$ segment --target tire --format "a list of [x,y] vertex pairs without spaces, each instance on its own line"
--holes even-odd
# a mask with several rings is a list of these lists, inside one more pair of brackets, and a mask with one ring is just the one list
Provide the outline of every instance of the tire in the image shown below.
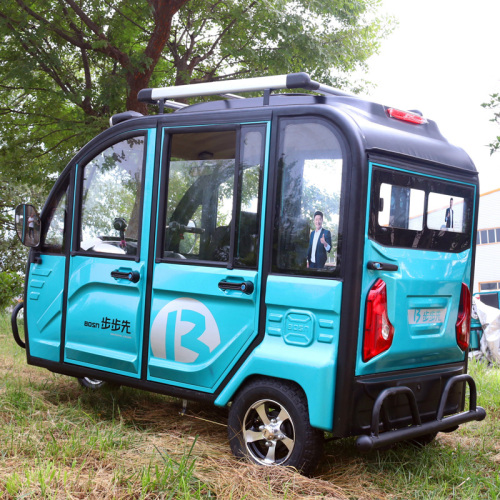
[[321,430],[310,427],[307,400],[302,390],[296,385],[290,382],[268,379],[255,379],[239,391],[230,408],[228,422],[228,435],[232,452],[236,457],[246,457],[256,464],[267,466],[292,466],[305,475],[311,474],[316,468],[322,453],[324,435]]
[[86,389],[95,390],[101,389],[101,388],[107,383],[103,381],[98,379],[94,379],[89,377],[82,377],[84,378],[79,378],[77,379],[80,385]]

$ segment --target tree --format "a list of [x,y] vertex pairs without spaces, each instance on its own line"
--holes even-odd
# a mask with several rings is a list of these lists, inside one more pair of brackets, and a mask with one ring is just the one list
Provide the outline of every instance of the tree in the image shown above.
[[[490,121],[500,125],[500,93],[495,93],[490,96],[490,101],[482,104],[482,107],[494,110],[493,117]],[[490,153],[491,155],[500,150],[500,134],[488,145],[490,148]]]
[[[1,169],[0,190],[19,193],[17,201],[25,201],[33,185],[31,197],[39,205],[57,176],[78,149],[106,127],[111,115],[128,109],[148,114],[148,107],[137,100],[138,91],[142,88],[211,81],[220,79],[307,71],[317,80],[340,87],[349,86],[349,73],[364,66],[367,58],[378,50],[380,40],[391,30],[390,23],[384,23],[375,16],[379,0],[134,0],[4,0],[0,7],[0,160]],[[0,223],[0,237],[12,237],[12,215]],[[3,207],[10,215],[16,202],[12,202]]]
[[374,15],[380,0],[293,0],[139,0],[132,2],[122,0],[5,0],[0,8],[0,31],[2,38],[0,49],[0,107],[1,157],[5,168],[25,172],[28,181],[45,179],[50,172],[60,172],[72,153],[106,127],[111,114],[128,109],[148,113],[146,105],[137,101],[137,92],[145,87],[216,80],[224,76],[244,76],[309,71],[315,79],[345,87],[345,75],[365,64],[366,59],[378,49],[379,41],[388,31]]

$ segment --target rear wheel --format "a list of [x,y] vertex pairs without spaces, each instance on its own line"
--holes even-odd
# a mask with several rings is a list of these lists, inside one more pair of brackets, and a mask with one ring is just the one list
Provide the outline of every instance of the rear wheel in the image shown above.
[[84,378],[79,378],[77,379],[81,386],[85,388],[93,390],[97,390],[103,387],[106,383],[103,381],[98,379],[94,379],[89,377],[82,377]]
[[323,432],[310,426],[306,396],[299,387],[289,382],[263,379],[258,379],[251,382],[239,392],[230,409],[228,424],[228,433],[232,452],[239,457],[247,457],[255,463],[267,466],[277,465],[291,466],[306,474],[312,473],[316,467],[322,452],[323,440]]

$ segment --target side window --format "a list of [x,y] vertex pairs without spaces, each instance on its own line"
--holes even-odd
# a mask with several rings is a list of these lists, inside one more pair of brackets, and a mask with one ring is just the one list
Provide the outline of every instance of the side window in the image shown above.
[[437,179],[427,176],[407,173],[397,170],[384,169],[378,166],[373,168],[370,213],[369,237],[384,245],[389,246],[435,250],[453,252],[460,252],[470,247],[471,239],[474,192],[474,187],[463,184]]
[[66,218],[68,207],[68,182],[66,182],[66,189],[64,189],[60,192],[59,197],[55,197],[48,216],[44,224],[45,233],[42,239],[42,251],[47,253],[64,254],[67,239],[66,228]]
[[263,127],[249,127],[240,130],[208,131],[173,134],[170,139],[170,156],[168,172],[168,183],[165,216],[165,236],[161,256],[165,259],[204,261],[239,267],[256,267],[259,247],[260,187],[264,138]]
[[145,147],[145,136],[136,136],[121,141],[107,148],[95,157],[84,166],[80,226],[80,237],[79,250],[107,254],[126,255],[133,256],[138,254],[138,245],[141,217],[140,211],[141,207],[142,185]]
[[261,181],[263,165],[264,131],[262,127],[243,129],[241,144],[242,151],[241,156],[240,181],[241,186],[239,197],[236,239],[235,244],[236,248],[235,265],[239,267],[248,267],[255,268],[258,262],[260,223],[260,211]]
[[380,205],[378,217],[378,222],[380,226],[417,230],[418,231],[422,230],[425,195],[424,191],[383,183],[380,185]]
[[283,120],[280,127],[280,139],[278,171],[278,191],[273,246],[273,272],[314,274],[325,273],[331,275],[336,271],[338,260],[339,227],[343,161],[342,149],[335,131],[328,123],[318,120],[307,122],[295,120]]
[[453,197],[445,194],[430,192],[429,196],[427,214],[427,226],[431,229],[441,229],[449,231],[463,233],[464,231],[464,223],[465,201],[463,197],[455,196]]

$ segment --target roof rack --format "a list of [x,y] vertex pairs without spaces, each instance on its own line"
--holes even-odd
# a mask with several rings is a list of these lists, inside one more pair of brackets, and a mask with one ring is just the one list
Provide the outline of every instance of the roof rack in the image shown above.
[[226,94],[244,92],[267,91],[283,89],[302,89],[314,91],[324,94],[340,96],[356,97],[351,94],[343,92],[330,86],[324,85],[312,80],[308,74],[303,72],[284,75],[212,82],[159,88],[150,88],[139,91],[138,96],[138,101],[150,104],[154,104],[161,103],[168,99],[185,98],[214,95]]

